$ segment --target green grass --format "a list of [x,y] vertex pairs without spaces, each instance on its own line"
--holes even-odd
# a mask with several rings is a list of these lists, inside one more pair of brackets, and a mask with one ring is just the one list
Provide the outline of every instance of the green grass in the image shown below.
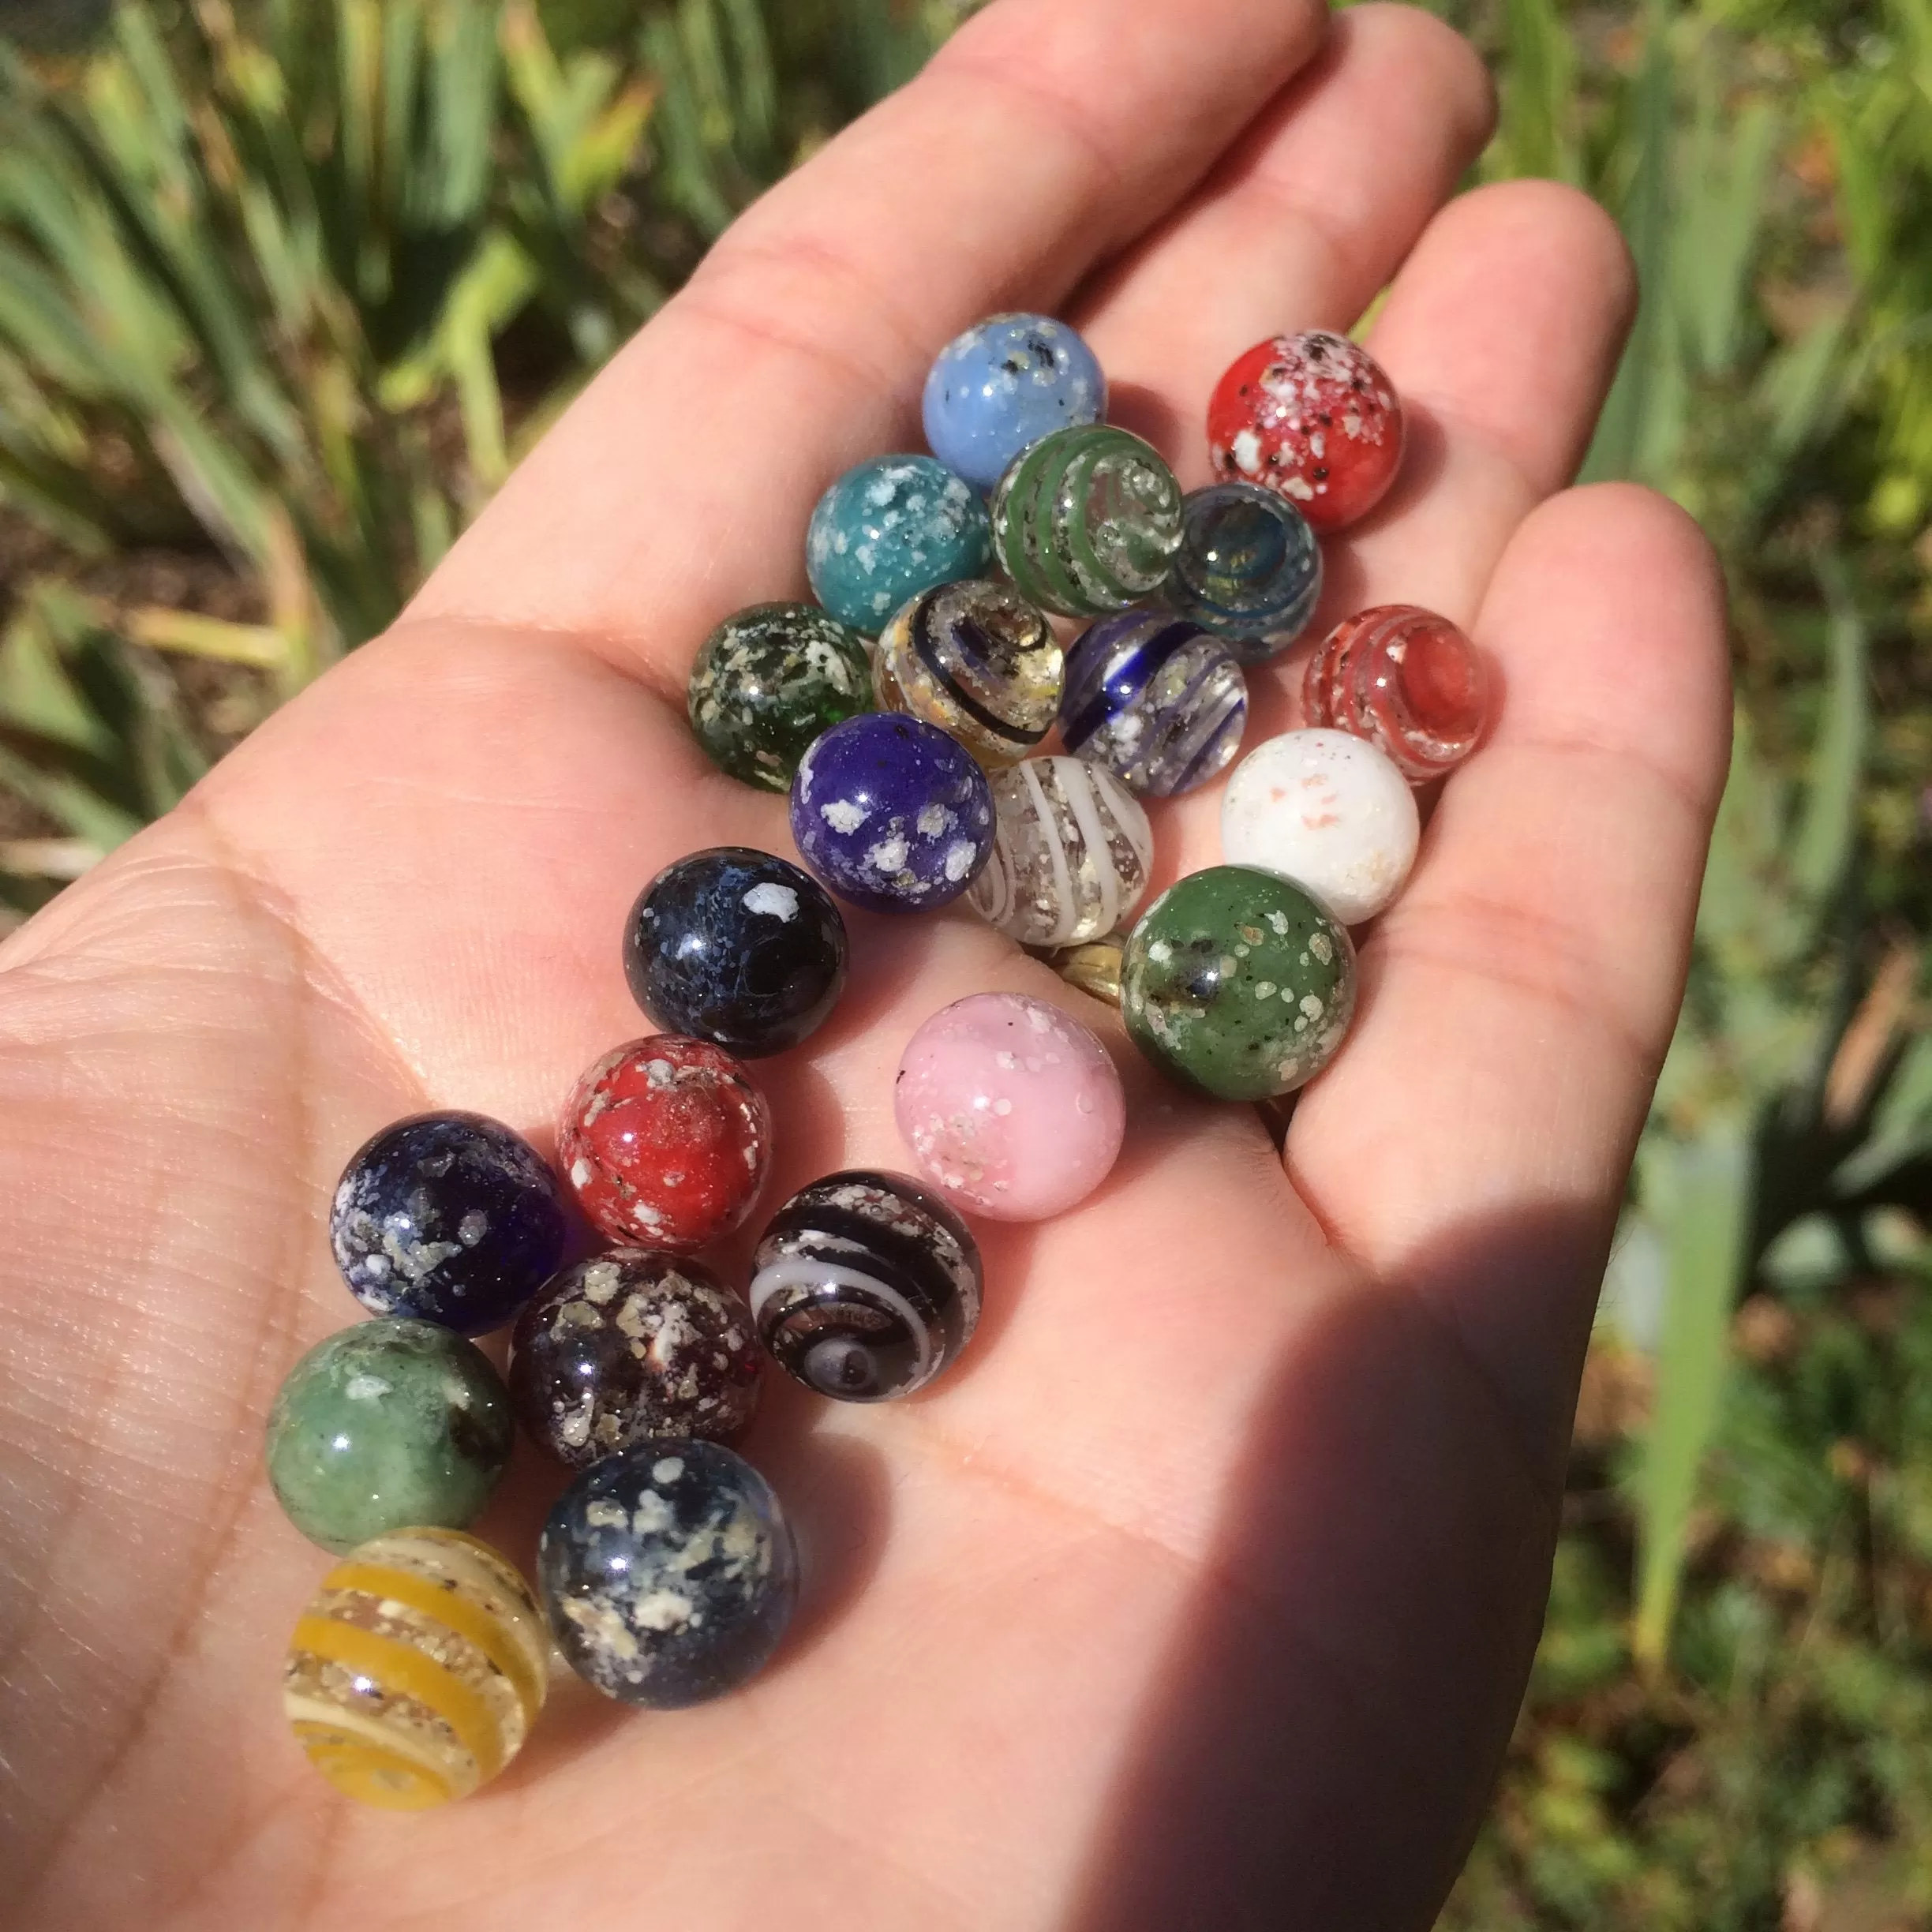
[[[1589,188],[1618,214],[1643,275],[1643,306],[1586,473],[1649,481],[1702,519],[1730,572],[1739,702],[1738,747],[1705,887],[1690,993],[1632,1186],[1586,1402],[1546,1636],[1500,1793],[1444,1926],[1844,1932],[1932,1923],[1932,1055],[1926,952],[1932,903],[1932,0],[1440,0],[1496,66],[1503,118],[1479,175],[1552,174]],[[923,58],[966,0],[127,0],[88,42],[83,0],[34,0],[30,51],[0,54],[0,900],[24,910],[171,802],[248,721],[386,622],[560,403],[676,283],[743,202]]]

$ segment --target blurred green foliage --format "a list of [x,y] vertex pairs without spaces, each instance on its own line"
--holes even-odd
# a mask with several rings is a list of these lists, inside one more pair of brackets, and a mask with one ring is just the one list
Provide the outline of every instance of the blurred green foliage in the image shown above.
[[[1731,574],[1739,698],[1736,750],[1701,914],[1690,994],[1638,1166],[1588,1383],[1547,1631],[1501,1792],[1444,1927],[1882,1932],[1932,1923],[1932,1057],[1925,949],[1932,911],[1932,0],[1434,0],[1494,62],[1502,118],[1480,175],[1549,174],[1586,187],[1618,213],[1643,275],[1644,303],[1586,473],[1649,481],[1702,519]],[[923,60],[967,0],[6,0],[17,50],[0,48],[0,897],[26,908],[181,795],[228,733],[389,620],[527,441],[754,194]]]

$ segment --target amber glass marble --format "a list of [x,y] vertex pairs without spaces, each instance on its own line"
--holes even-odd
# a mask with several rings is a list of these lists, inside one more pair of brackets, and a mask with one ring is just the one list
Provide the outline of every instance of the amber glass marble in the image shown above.
[[313,1764],[339,1792],[367,1804],[399,1811],[427,1809],[469,1794],[495,1777],[520,1749],[544,1702],[549,1657],[543,1622],[530,1589],[507,1560],[478,1540],[458,1531],[425,1527],[398,1531],[364,1543],[330,1571],[294,1631],[284,1669],[284,1705],[291,1727]]

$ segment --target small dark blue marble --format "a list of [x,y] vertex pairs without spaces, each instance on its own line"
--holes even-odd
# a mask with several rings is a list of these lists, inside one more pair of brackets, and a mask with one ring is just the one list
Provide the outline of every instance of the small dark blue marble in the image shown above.
[[765,1057],[797,1046],[826,1019],[837,1001],[847,974],[848,938],[840,910],[816,879],[784,859],[753,848],[727,847],[700,851],[668,865],[646,889],[629,915],[624,944],[624,968],[631,991],[642,1010],[665,1032],[710,1041],[743,1058]]
[[796,1603],[798,1569],[793,1538],[771,1486],[739,1455],[713,1442],[668,1439],[636,1444],[596,1462],[575,1479],[552,1510],[538,1542],[538,1587],[556,1642],[571,1668],[601,1692],[627,1704],[671,1709],[699,1703],[735,1690],[758,1672],[781,1640]]
[[569,1227],[559,1186],[550,1169],[530,1144],[508,1127],[481,1115],[453,1111],[414,1116],[384,1129],[365,1144],[347,1164],[333,1198],[330,1233],[335,1260],[356,1299],[375,1314],[414,1316],[469,1335],[490,1331],[511,1320],[560,1264]]
[[1181,541],[1174,557],[1163,599],[1177,614],[1228,640],[1237,657],[1247,665],[1270,661],[1287,650],[1308,624],[1319,600],[1323,582],[1323,556],[1313,529],[1294,505],[1272,492],[1241,482],[1222,482],[1191,492],[1183,502]]
[[809,748],[793,781],[790,805],[791,826],[802,856],[837,893],[866,908],[883,912],[936,910],[962,894],[987,859],[994,840],[994,807],[988,781],[970,752],[940,728],[900,713],[877,713],[848,719],[824,732]]
[[1105,414],[1108,388],[1099,361],[1082,337],[1065,322],[1038,314],[1009,313],[991,316],[964,332],[940,352],[928,375],[923,394],[923,423],[930,448],[942,463],[983,490],[990,490],[1021,451],[1056,429],[1099,421]]

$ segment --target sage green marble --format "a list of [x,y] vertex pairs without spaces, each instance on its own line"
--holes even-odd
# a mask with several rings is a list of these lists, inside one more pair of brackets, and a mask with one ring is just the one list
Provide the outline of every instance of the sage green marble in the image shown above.
[[1339,1050],[1353,1013],[1356,992],[1356,958],[1347,933],[1311,896],[1283,877],[1249,867],[1222,864],[1184,877],[1151,905],[1129,935],[1121,967],[1121,1011],[1130,1037],[1155,1064],[1182,1082],[1221,1099],[1257,1102],[1288,1092],[1315,1076]]
[[1124,608],[1150,595],[1166,578],[1181,535],[1182,493],[1171,470],[1154,448],[1138,437],[1103,423],[1061,429],[1044,437],[1015,460],[1001,480],[990,507],[994,548],[1000,565],[1028,602],[1061,616],[1096,616]]
[[692,730],[708,754],[723,769],[747,784],[785,792],[806,749],[825,729],[874,706],[872,671],[867,640],[813,605],[779,602],[749,607],[726,619],[708,638],[694,664],[687,695]]
[[504,1383],[487,1358],[469,1341],[439,1324],[406,1317],[371,1319],[328,1338],[298,1361],[283,1383],[270,1414],[267,1432],[267,1469],[278,1500],[296,1527],[321,1547],[340,1555],[370,1538],[406,1527],[466,1528],[483,1511],[505,1466],[512,1441],[512,1418]]

